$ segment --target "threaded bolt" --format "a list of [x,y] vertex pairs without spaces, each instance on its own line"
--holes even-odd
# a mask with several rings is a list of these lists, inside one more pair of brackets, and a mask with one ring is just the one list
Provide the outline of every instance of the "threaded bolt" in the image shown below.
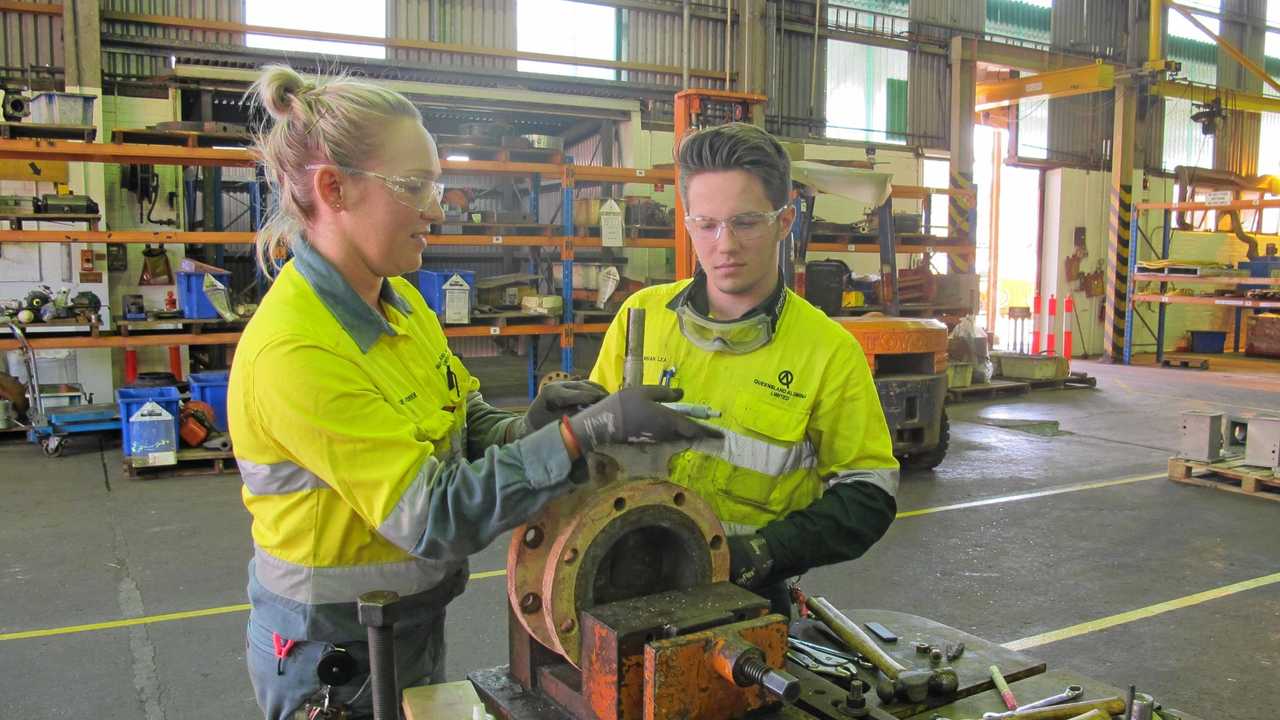
[[763,657],[752,654],[744,654],[740,660],[735,672],[752,683],[759,686],[788,703],[793,703],[799,697],[801,689],[799,680],[788,673],[774,669],[764,661]]

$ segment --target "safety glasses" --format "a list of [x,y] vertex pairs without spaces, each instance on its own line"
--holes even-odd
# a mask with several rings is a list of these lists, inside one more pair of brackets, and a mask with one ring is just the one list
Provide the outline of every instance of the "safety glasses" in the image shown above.
[[688,216],[684,218],[685,228],[695,240],[718,240],[726,228],[738,239],[744,241],[758,240],[765,236],[779,217],[789,206],[785,205],[771,212],[752,212],[735,215],[729,218],[717,218],[705,216]]
[[746,354],[763,346],[771,340],[774,324],[768,314],[757,312],[745,318],[726,322],[720,322],[704,316],[686,302],[676,308],[679,327],[683,336],[697,347],[712,352],[723,352],[729,354]]
[[[417,177],[390,176],[371,171],[339,165],[332,165],[348,175],[373,177],[378,180],[390,190],[397,201],[421,213],[425,213],[440,207],[445,188],[442,183]],[[325,163],[308,164],[305,169],[314,170],[323,167]]]

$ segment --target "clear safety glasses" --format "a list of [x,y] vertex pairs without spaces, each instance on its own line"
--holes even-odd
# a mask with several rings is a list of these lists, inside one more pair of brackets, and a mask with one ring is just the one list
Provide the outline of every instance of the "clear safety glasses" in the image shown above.
[[[371,171],[339,165],[332,165],[348,175],[373,177],[378,180],[390,190],[397,201],[419,212],[425,213],[440,207],[445,188],[442,183],[417,177],[390,176]],[[309,170],[314,170],[324,166],[324,162],[305,166]]]
[[773,224],[790,205],[786,205],[771,212],[752,212],[739,214],[728,218],[717,218],[705,216],[688,216],[684,218],[685,228],[695,240],[718,240],[726,228],[738,239],[744,241],[758,240],[767,235]]

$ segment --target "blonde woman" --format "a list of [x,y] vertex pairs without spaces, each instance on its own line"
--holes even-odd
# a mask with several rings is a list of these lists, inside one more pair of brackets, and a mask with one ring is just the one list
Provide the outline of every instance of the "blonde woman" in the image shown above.
[[[717,434],[659,405],[679,394],[663,388],[633,388],[609,396],[590,382],[552,385],[538,396],[525,416],[499,411],[483,402],[478,383],[451,352],[436,317],[413,286],[398,276],[418,269],[432,223],[442,220],[440,168],[436,147],[416,108],[405,97],[376,85],[343,78],[309,83],[286,66],[267,67],[249,93],[270,117],[257,142],[277,206],[256,243],[265,270],[287,250],[293,258],[284,264],[238,345],[231,375],[228,404],[230,431],[244,484],[242,495],[253,521],[254,556],[249,565],[247,662],[258,701],[267,718],[286,718],[311,703],[348,706],[352,717],[367,716],[370,705],[365,629],[357,621],[355,599],[365,591],[392,590],[402,597],[396,637],[400,688],[443,678],[445,607],[467,584],[469,556],[570,488],[584,453],[607,443],[689,439]],[[340,687],[324,688],[315,673],[321,657],[336,652],[355,662],[356,679]]]

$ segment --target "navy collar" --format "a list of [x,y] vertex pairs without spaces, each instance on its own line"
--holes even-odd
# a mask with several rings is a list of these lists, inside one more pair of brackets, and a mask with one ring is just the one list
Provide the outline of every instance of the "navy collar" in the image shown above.
[[[398,334],[382,315],[369,306],[353,289],[341,274],[303,238],[298,238],[292,245],[295,267],[311,286],[321,301],[348,333],[363,353],[367,353],[381,335],[394,336]],[[383,278],[379,299],[406,315],[412,314],[412,307],[394,290],[389,280]]]

